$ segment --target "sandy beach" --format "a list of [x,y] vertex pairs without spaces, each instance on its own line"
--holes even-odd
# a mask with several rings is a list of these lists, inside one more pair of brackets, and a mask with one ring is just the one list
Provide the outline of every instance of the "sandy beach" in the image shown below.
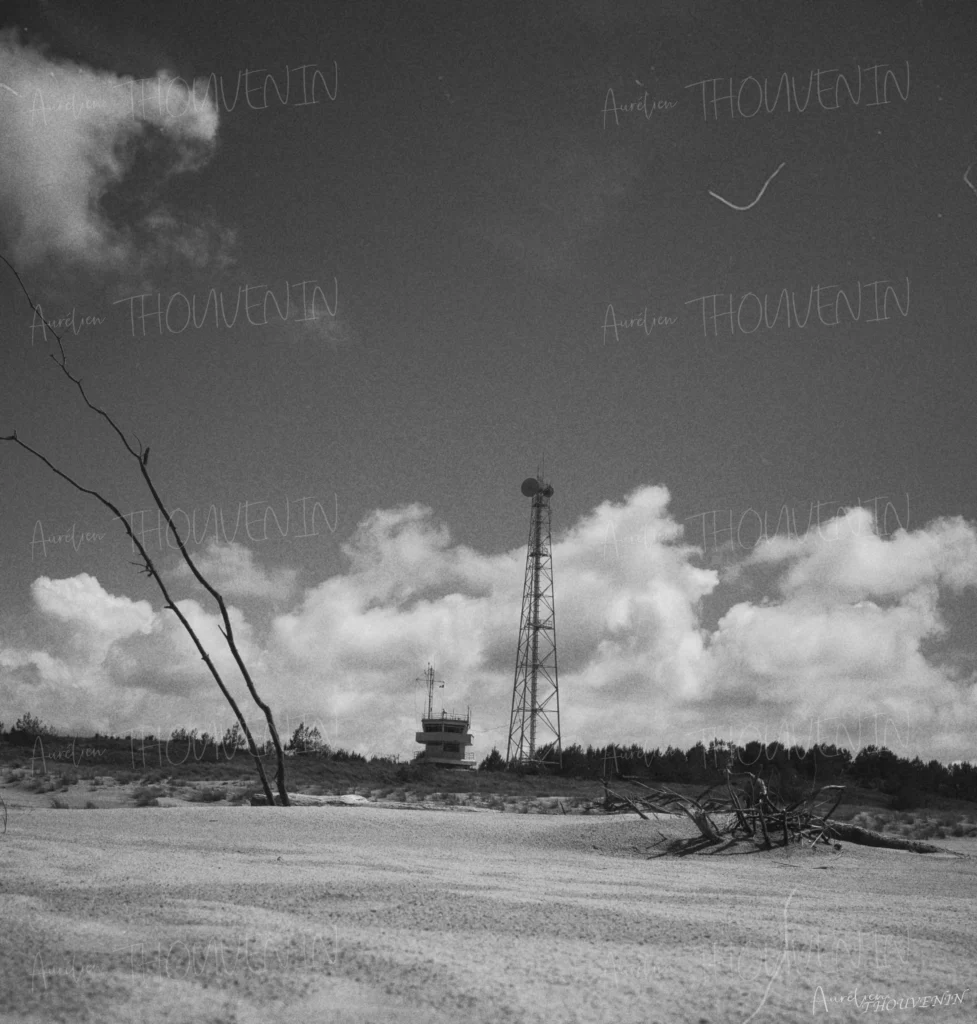
[[[14,1022],[338,1022],[663,1022],[783,1022],[854,1019],[870,1011],[906,1016],[934,1008],[937,1021],[974,1021],[977,950],[975,859],[874,850],[845,844],[843,851],[665,856],[666,843],[695,833],[687,819],[437,812],[369,806],[279,808],[199,805],[80,811],[12,806],[0,845],[0,906],[4,923],[0,952],[4,1020]],[[974,840],[949,840],[947,848],[976,853]]]

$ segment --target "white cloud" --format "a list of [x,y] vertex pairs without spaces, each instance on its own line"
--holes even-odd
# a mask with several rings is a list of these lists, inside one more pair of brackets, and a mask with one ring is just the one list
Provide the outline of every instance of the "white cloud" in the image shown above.
[[[683,529],[669,513],[665,487],[642,487],[619,502],[605,502],[558,536],[553,545],[562,720],[565,741],[688,745],[715,735],[746,741],[770,729],[802,742],[887,743],[901,755],[967,757],[977,716],[977,690],[965,650],[944,623],[943,604],[977,582],[977,532],[961,519],[941,520],[884,540],[858,510],[824,525],[818,533],[761,544],[747,559],[714,630],[702,626],[702,601],[719,601],[727,587],[716,571],[697,566],[698,549],[683,542]],[[258,689],[277,711],[283,733],[303,720],[319,723],[329,742],[368,751],[410,753],[423,694],[414,681],[430,659],[448,685],[438,694],[450,708],[474,707],[473,729],[479,754],[506,741],[525,559],[524,547],[487,555],[455,542],[429,509],[416,504],[368,513],[343,548],[348,568],[302,592],[287,611],[277,614],[258,608],[254,623],[233,610],[234,627]],[[36,582],[37,641],[31,650],[0,646],[0,677],[19,694],[46,698],[22,707],[54,720],[82,698],[65,703],[62,691],[70,677],[88,695],[90,712],[122,729],[134,727],[133,715],[167,717],[173,724],[229,722],[229,711],[173,615],[105,592],[90,576]],[[234,544],[207,549],[204,566],[234,595],[285,598],[292,594],[293,573],[258,568],[247,548]],[[220,635],[213,610],[195,600],[179,603],[204,636],[237,695],[245,691]],[[739,600],[743,578],[778,573],[761,599]],[[97,645],[58,645],[49,624],[102,638]],[[935,640],[948,648],[944,658],[932,654]],[[249,716],[260,732],[260,718],[246,699]]]
[[223,248],[231,240],[214,229],[217,241],[175,231],[170,223],[162,234],[154,228],[168,215],[157,209],[145,223],[124,227],[110,223],[101,206],[103,198],[130,171],[138,146],[153,138],[160,142],[160,158],[168,161],[162,175],[198,170],[213,155],[219,115],[213,98],[205,95],[205,82],[192,89],[163,72],[146,81],[89,68],[20,44],[13,29],[0,34],[0,79],[6,87],[0,94],[0,226],[13,241],[11,249],[14,262],[26,267],[53,256],[95,268],[130,269],[142,249],[137,237],[151,238],[154,253],[178,254],[189,243],[197,256],[202,248]]
[[828,601],[856,601],[869,596],[883,598],[900,597],[928,584],[942,584],[958,594],[966,587],[977,585],[977,533],[960,517],[936,520],[925,529],[912,532],[899,528],[891,539],[883,539],[877,534],[873,515],[866,508],[856,507],[796,539],[777,537],[759,544],[748,561],[757,564],[790,563],[780,588],[786,597],[808,597]]
[[[185,725],[189,717],[209,714],[224,722],[231,714],[199,653],[175,615],[169,610],[154,611],[150,603],[108,593],[93,576],[84,573],[59,581],[40,576],[31,587],[36,610],[34,648],[0,642],[0,679],[7,704],[17,716],[28,710],[54,725],[103,731],[172,717],[175,710]],[[176,602],[204,644],[227,685],[240,701],[250,701],[236,665],[219,631],[219,617],[203,609],[195,600]],[[229,615],[239,647],[253,674],[264,671],[264,654],[254,643],[252,631],[239,610],[230,606]]]
[[41,576],[32,585],[32,594],[37,607],[44,614],[85,628],[88,633],[112,640],[138,633],[147,633],[151,628],[154,614],[149,602],[111,595],[104,590],[95,578],[84,572],[73,578],[56,580]]
[[[293,594],[299,570],[281,569],[269,573],[255,562],[252,550],[243,544],[234,542],[223,544],[210,540],[203,554],[192,554],[195,563],[202,574],[217,589],[228,596],[240,598],[247,597],[283,601]],[[188,566],[181,560],[176,568],[169,575],[176,580],[189,581],[194,579]]]

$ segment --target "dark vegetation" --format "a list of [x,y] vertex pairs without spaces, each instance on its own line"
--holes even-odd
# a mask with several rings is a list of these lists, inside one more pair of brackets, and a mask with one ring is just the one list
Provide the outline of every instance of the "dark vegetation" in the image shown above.
[[[946,766],[935,760],[924,763],[920,758],[906,759],[881,746],[867,745],[854,756],[846,749],[823,743],[807,749],[797,745],[786,747],[777,742],[766,745],[754,740],[740,747],[715,738],[706,748],[701,742],[685,751],[672,747],[647,751],[637,745],[597,747],[574,745],[564,749],[562,769],[554,770],[559,776],[590,779],[632,777],[649,782],[688,783],[704,786],[721,782],[727,765],[734,771],[760,773],[787,799],[800,799],[815,786],[838,784],[878,793],[883,804],[899,811],[926,806],[944,798],[977,802],[977,766],[967,763]],[[481,763],[482,770],[504,769],[504,759],[495,751]]]
[[[562,767],[535,774],[506,771],[504,759],[496,749],[482,761],[479,772],[444,770],[332,748],[323,742],[317,728],[298,727],[284,748],[290,756],[290,787],[295,791],[340,792],[388,787],[407,788],[419,792],[593,796],[597,780],[630,777],[646,783],[667,783],[677,792],[691,795],[723,779],[727,765],[734,771],[749,771],[763,777],[773,792],[787,800],[800,799],[816,787],[833,784],[846,786],[845,805],[904,811],[918,808],[949,809],[961,801],[977,802],[977,767],[968,763],[951,765],[901,758],[885,747],[866,746],[854,756],[844,748],[821,744],[810,749],[751,741],[741,748],[715,739],[706,747],[700,742],[685,751],[672,747],[647,751],[638,746],[566,747]],[[0,764],[29,770],[62,773],[62,786],[98,776],[112,776],[120,782],[137,782],[146,789],[140,798],[148,804],[162,793],[157,787],[167,779],[190,783],[229,781],[248,786],[254,768],[236,725],[219,738],[178,729],[168,737],[64,736],[27,713],[6,734],[0,728]],[[218,800],[219,790],[201,789],[190,798],[201,801]],[[274,765],[275,750],[270,742],[260,746],[261,756]]]

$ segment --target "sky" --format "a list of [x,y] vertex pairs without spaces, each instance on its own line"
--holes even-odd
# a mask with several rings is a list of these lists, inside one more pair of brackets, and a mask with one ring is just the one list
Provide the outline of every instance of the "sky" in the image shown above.
[[[61,333],[69,368],[134,443],[151,447],[148,469],[201,567],[224,593],[245,659],[282,732],[315,722],[330,745],[411,757],[429,661],[446,684],[435,700],[471,716],[475,756],[506,750],[530,510],[519,484],[541,468],[550,484],[562,743],[682,746],[719,739],[887,746],[901,756],[974,761],[977,724],[977,499],[974,492],[973,226],[977,225],[976,23],[964,2],[636,0],[192,4],[149,2],[115,10],[84,0],[33,0],[11,5],[0,26],[0,252],[17,270],[50,328],[32,311],[13,273],[0,263],[0,434],[17,436],[130,517],[188,619],[199,628],[258,735],[263,722],[222,642],[217,608],[181,562],[131,456],[51,360]],[[0,444],[0,717],[8,728],[26,711],[65,731],[166,734],[177,727],[222,732],[234,718],[173,612],[138,566],[121,522],[14,442]]]

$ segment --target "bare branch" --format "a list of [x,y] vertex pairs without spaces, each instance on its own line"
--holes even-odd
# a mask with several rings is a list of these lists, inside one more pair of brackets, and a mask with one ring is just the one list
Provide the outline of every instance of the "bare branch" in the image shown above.
[[[282,804],[288,807],[289,801],[285,784],[284,753],[270,708],[259,696],[234,641],[233,632],[223,597],[203,578],[189,554],[146,469],[149,451],[137,438],[138,452],[131,445],[123,432],[108,413],[90,401],[81,381],[68,370],[66,355],[61,337],[52,327],[52,332],[58,341],[60,360],[51,353],[51,358],[75,385],[88,408],[103,418],[117,435],[127,450],[138,462],[144,479],[175,537],[183,557],[195,577],[214,598],[220,609],[224,627],[223,633],[252,697],[261,709],[268,723],[276,751],[278,766],[276,781]],[[145,563],[140,571],[152,576],[160,588],[167,603],[165,607],[173,610],[192,639],[232,708],[248,739],[269,804],[274,803],[257,751],[245,719],[191,626],[172,600],[156,568],[142,544],[136,537],[126,519],[112,503],[96,491],[84,487],[56,467],[44,456],[20,440],[15,429],[13,434],[0,440],[12,441],[40,459],[55,473],[81,492],[92,496],[113,511],[140,552]],[[36,305],[17,271],[5,257],[0,255],[19,283],[35,315],[40,316]]]
[[129,523],[114,504],[98,492],[83,486],[55,466],[43,455],[21,440],[14,438],[0,438],[6,441],[12,440],[46,464],[51,470],[78,490],[94,497],[115,514],[138,549],[144,561],[142,571],[153,578],[159,587],[166,602],[165,607],[174,612],[194,643],[238,720],[249,742],[249,747],[255,759],[260,778],[270,802],[274,802],[259,758],[257,748],[246,722],[234,698],[230,693],[192,626],[172,599],[166,586],[140,539],[136,537]]
[[223,596],[201,574],[189,553],[171,517],[153,483],[144,462],[140,462],[140,470],[146,483],[176,540],[182,556],[196,579],[214,599],[219,607],[223,622],[222,632],[250,693],[253,699],[262,711],[267,721],[278,761],[278,770],[276,781],[283,806],[289,805],[285,784],[284,754],[271,709],[262,699],[256,689],[234,639],[233,629]]

